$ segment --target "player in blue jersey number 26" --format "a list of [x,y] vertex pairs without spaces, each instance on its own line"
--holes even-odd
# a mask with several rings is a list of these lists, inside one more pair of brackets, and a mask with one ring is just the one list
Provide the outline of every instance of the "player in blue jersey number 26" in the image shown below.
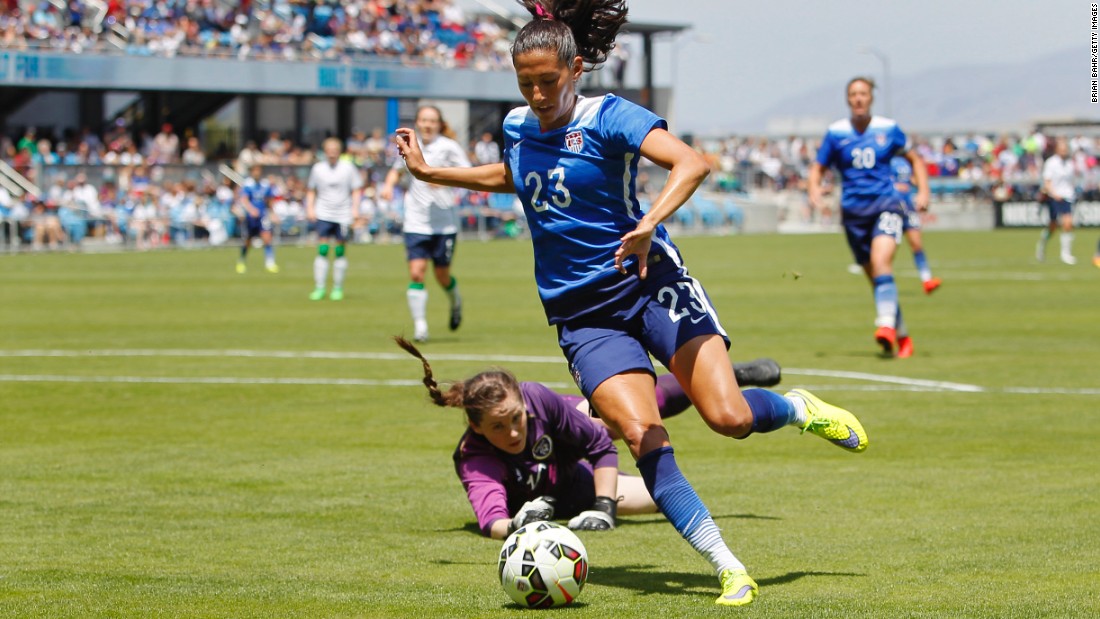
[[[722,589],[717,604],[737,606],[753,602],[758,587],[727,546],[706,507],[678,467],[658,409],[651,354],[670,370],[711,430],[736,439],[794,424],[855,453],[867,448],[866,432],[852,414],[798,389],[783,396],[764,389],[739,390],[728,356],[729,340],[702,285],[689,274],[661,222],[683,205],[710,172],[705,159],[667,131],[666,122],[646,109],[615,96],[581,97],[576,86],[584,71],[604,62],[628,13],[624,0],[521,0],[534,19],[520,30],[511,49],[519,90],[528,105],[511,111],[504,121],[505,150],[502,162],[470,168],[443,168],[426,165],[412,129],[399,129],[395,138],[411,174],[424,181],[481,191],[515,192],[523,204],[532,236],[536,284],[549,323],[556,326],[560,344],[579,388],[611,431],[623,438],[655,503],[677,531],[716,569]],[[635,190],[638,162],[642,156],[669,170],[669,178],[647,213],[641,213]]]

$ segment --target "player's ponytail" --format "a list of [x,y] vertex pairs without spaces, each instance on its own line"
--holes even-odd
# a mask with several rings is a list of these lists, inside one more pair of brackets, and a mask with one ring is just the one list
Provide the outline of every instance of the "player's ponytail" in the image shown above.
[[460,408],[464,409],[469,420],[475,424],[479,424],[484,413],[498,406],[511,396],[523,402],[518,381],[512,373],[503,369],[493,369],[482,372],[464,381],[456,381],[445,391],[441,390],[439,384],[435,381],[430,364],[414,344],[399,336],[394,336],[395,342],[404,350],[421,361],[424,372],[423,382],[426,387],[433,402],[438,406]]
[[438,384],[434,379],[432,370],[428,361],[414,345],[402,337],[394,336],[395,342],[403,349],[422,362],[424,374],[423,383],[426,387],[433,402],[439,406],[462,407],[462,383],[456,383],[444,394],[440,389]]
[[524,26],[517,35],[511,50],[512,57],[535,50],[551,50],[557,53],[560,61],[570,65],[575,57],[580,56],[585,63],[585,71],[589,71],[605,61],[609,53],[614,47],[617,34],[627,19],[627,9],[625,0],[517,0],[535,19]]

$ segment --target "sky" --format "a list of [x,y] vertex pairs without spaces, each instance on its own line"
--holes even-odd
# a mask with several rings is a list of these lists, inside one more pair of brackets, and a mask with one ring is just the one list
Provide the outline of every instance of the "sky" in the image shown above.
[[[673,50],[670,40],[657,45],[655,52],[657,85],[674,85],[677,101],[668,119],[678,131],[722,133],[736,119],[761,113],[776,102],[823,85],[837,84],[837,98],[821,103],[828,117],[846,115],[842,89],[850,77],[867,73],[882,81],[883,61],[861,49],[873,48],[886,58],[891,82],[934,68],[1033,60],[1054,52],[1080,47],[1082,80],[1088,80],[1092,3],[1079,0],[893,0],[881,2],[842,0],[792,2],[788,0],[754,1],[730,0],[628,0],[632,21],[682,24],[690,27]],[[636,66],[627,75],[638,78]],[[504,6],[509,0],[495,0]]]

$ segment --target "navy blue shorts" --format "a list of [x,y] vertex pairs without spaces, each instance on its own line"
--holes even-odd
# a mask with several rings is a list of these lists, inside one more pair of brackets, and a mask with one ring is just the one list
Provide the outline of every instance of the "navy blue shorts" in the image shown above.
[[705,291],[697,280],[682,272],[658,283],[646,283],[642,293],[646,297],[640,310],[630,318],[584,317],[558,324],[559,343],[569,363],[570,371],[585,397],[590,399],[595,389],[607,379],[631,370],[643,370],[654,374],[650,354],[666,367],[674,353],[688,341],[701,335],[721,335],[728,350],[730,342]]
[[270,232],[273,230],[273,226],[269,217],[265,216],[259,218],[247,217],[245,219],[245,229],[247,237],[252,237],[259,236],[264,232]]
[[409,233],[405,233],[404,238],[406,249],[406,256],[408,261],[416,259],[430,259],[435,266],[449,266],[453,258],[457,234],[434,234],[430,235]]
[[1046,203],[1051,221],[1056,221],[1063,216],[1072,216],[1072,203],[1067,200],[1056,200],[1048,199]]
[[850,249],[857,264],[863,265],[869,263],[871,244],[873,239],[879,236],[891,236],[896,243],[900,243],[902,237],[905,217],[902,213],[890,210],[878,213],[869,217],[859,218],[846,218],[843,224]]
[[333,238],[339,242],[345,242],[348,237],[348,226],[345,224],[322,220],[316,220],[316,232],[319,239],[324,239]]

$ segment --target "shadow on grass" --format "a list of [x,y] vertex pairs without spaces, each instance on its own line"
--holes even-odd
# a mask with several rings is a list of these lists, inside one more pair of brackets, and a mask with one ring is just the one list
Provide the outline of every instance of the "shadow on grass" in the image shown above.
[[[557,606],[545,610],[553,611],[555,615],[562,612],[577,611],[581,610],[589,605],[581,601],[577,601],[565,606]],[[500,605],[503,611],[522,612],[530,612],[531,609],[513,602]]]
[[[853,350],[845,351],[819,351],[815,353],[815,357],[820,359],[831,358],[866,359],[877,359],[889,361],[897,360],[895,352],[887,353],[882,350],[875,350],[871,349],[858,351]],[[922,350],[919,354],[923,357],[926,356],[936,356],[932,353],[929,353]]]
[[[618,588],[634,591],[641,595],[663,594],[668,595],[697,595],[716,592],[718,583],[715,575],[705,572],[681,572],[655,571],[653,565],[638,565],[634,566],[591,567],[587,583]],[[791,583],[803,578],[812,576],[833,577],[860,577],[864,574],[847,572],[796,571],[768,578],[754,578],[760,587],[772,586]]]
[[[668,525],[668,521],[660,514],[648,514],[646,515],[636,515],[621,517],[616,523],[617,527],[636,525],[645,525],[657,523]],[[773,516],[767,516],[748,513],[740,514],[711,514],[712,519],[716,521],[727,519],[750,520],[772,520],[777,521],[783,519]]]
[[[668,595],[696,595],[714,592],[717,587],[716,576],[705,571],[693,572],[679,572],[659,571],[655,565],[633,565],[629,566],[612,566],[590,567],[587,584],[614,587],[634,591],[641,595],[663,594]],[[865,577],[865,574],[853,572],[795,571],[767,578],[753,577],[761,588],[792,583],[806,577]],[[465,561],[437,560],[432,563],[445,566],[456,565],[467,565],[486,566],[485,561]],[[520,608],[520,605],[510,604],[505,608]]]
[[796,571],[769,578],[755,578],[759,586],[763,587],[790,583],[806,577],[814,576],[833,577],[863,577],[867,574],[852,572],[833,572],[811,571]]
[[[619,518],[616,523],[617,528],[659,524],[667,526],[667,521],[661,514],[647,514],[645,515],[632,515]],[[711,515],[714,520],[732,519],[751,520],[782,520],[777,517],[752,514],[727,514],[723,515]],[[476,522],[470,521],[459,527],[436,530],[440,533],[450,533],[465,532],[481,536],[481,531]]]

